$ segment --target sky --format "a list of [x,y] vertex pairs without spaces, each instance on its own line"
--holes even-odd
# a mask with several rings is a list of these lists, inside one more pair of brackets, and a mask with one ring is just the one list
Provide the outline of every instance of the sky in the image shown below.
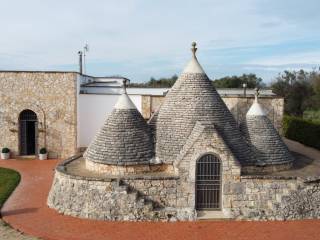
[[1,11],[0,18],[0,70],[45,70],[78,71],[78,52],[88,42],[89,50],[86,57],[86,74],[96,76],[110,76],[119,75],[129,78],[133,82],[142,82],[154,77],[168,77],[181,72],[191,56],[191,42],[196,41],[198,49],[197,56],[208,76],[212,79],[233,75],[240,75],[244,73],[254,73],[268,83],[284,70],[310,70],[320,66],[320,13],[320,0],[200,0],[194,1],[182,0],[40,0],[0,0]]

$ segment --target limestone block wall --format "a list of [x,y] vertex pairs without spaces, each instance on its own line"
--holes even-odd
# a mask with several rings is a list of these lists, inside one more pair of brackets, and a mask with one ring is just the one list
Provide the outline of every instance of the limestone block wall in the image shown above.
[[[260,98],[260,102],[267,111],[267,115],[268,117],[274,125],[277,130],[281,133],[282,131],[282,123],[284,107],[284,99],[280,97],[270,97],[263,96]],[[248,96],[249,97],[237,96],[222,96],[223,100],[239,124],[243,120],[247,112],[253,103],[254,97]],[[142,95],[142,114],[144,118],[149,119],[154,112],[160,107],[164,99],[164,96],[158,96]]]
[[0,92],[1,114],[0,123],[1,127],[0,136],[0,147],[9,147],[14,157],[20,154],[19,147],[19,116],[20,112],[26,109],[30,109],[36,113],[38,120],[38,132],[36,147],[38,151],[42,147],[46,147],[49,152],[49,157],[57,158],[55,157],[64,158],[74,154],[76,150],[77,126],[77,96],[77,73],[59,72],[0,72]]
[[[54,179],[47,202],[49,207],[54,209],[63,214],[79,217],[104,220],[153,221],[188,221],[197,219],[197,213],[195,209],[195,162],[188,160],[193,159],[195,155],[188,155],[185,162],[181,161],[178,175],[159,175],[124,176],[120,178],[96,178],[72,175],[65,170],[65,165],[68,161],[57,167]],[[232,156],[226,153],[222,142],[218,148],[205,144],[198,154],[210,152],[217,154],[223,159],[222,166],[222,206],[221,211],[224,216],[233,219],[264,220],[276,220],[320,218],[320,180],[318,176],[313,179],[304,179],[293,177],[251,176],[240,176],[239,169]],[[189,165],[190,169],[186,169],[183,165]],[[201,141],[195,144],[198,148]]]
[[129,192],[127,186],[120,186],[118,182],[114,179],[108,179],[105,181],[95,181],[94,179],[76,178],[58,171],[57,170],[54,180],[48,199],[48,206],[54,208],[59,212],[66,215],[103,220],[145,220],[153,218],[152,203],[146,203],[143,198],[138,199],[138,193],[134,191]]
[[107,178],[94,178],[70,175],[64,170],[64,166],[59,165],[56,170],[54,180],[47,201],[48,206],[63,214],[84,218],[88,218],[104,220],[123,220],[132,221],[151,220],[156,221],[185,220],[187,214],[174,208],[168,208],[168,206],[174,207],[176,203],[176,192],[177,176],[159,176],[139,177]]
[[149,119],[154,112],[158,110],[158,109],[161,105],[164,99],[164,96],[160,96],[142,95],[141,101],[141,109],[142,115],[145,119]]
[[[279,97],[263,97],[263,96],[259,98],[259,102],[267,112],[267,116],[273,124],[276,129],[281,133],[282,131],[282,122],[284,110],[284,99]],[[238,97],[226,96],[222,98],[238,123],[241,123],[245,118],[246,114],[253,103],[255,97]]]
[[[219,158],[221,163],[221,182],[225,184],[230,183],[239,182],[241,171],[241,166],[217,131],[211,124],[198,129],[198,133],[192,142],[187,142],[188,148],[181,150],[182,155],[179,156],[175,164],[179,171],[179,177],[180,175],[179,183],[177,187],[177,206],[184,208],[195,209],[196,187],[196,163],[201,157],[207,154],[212,154]],[[226,217],[230,217],[231,207],[230,205],[226,204],[227,199],[225,197],[224,189],[222,183],[221,188],[221,211]]]
[[316,218],[320,218],[320,208],[319,204],[320,198],[320,189],[319,178],[315,181],[311,181],[304,179],[294,177],[290,178],[283,177],[261,176],[242,176],[238,182],[231,183],[229,182],[224,183],[224,204],[231,209],[230,216],[236,219],[267,220],[309,219]]

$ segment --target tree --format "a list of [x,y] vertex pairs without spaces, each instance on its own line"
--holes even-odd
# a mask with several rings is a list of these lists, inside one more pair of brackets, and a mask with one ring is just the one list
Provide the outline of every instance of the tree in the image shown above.
[[265,86],[261,78],[257,77],[255,74],[249,73],[251,74],[244,74],[240,76],[229,76],[214,80],[213,83],[216,88],[242,88],[244,83],[248,84],[247,85],[247,88],[254,88],[258,87],[260,88]]
[[298,71],[285,71],[277,77],[271,85],[273,92],[280,96],[284,97],[285,101],[285,113],[292,115],[299,116],[303,116],[304,111],[308,109],[319,109],[320,105],[320,90],[318,93],[318,87],[320,84],[320,75],[319,71],[315,71],[307,72],[303,70]]
[[143,87],[164,88],[171,88],[174,84],[178,77],[177,75],[173,75],[172,77],[168,78],[164,78],[156,79],[152,77],[151,77],[149,81],[145,83],[134,83],[130,84],[130,87]]

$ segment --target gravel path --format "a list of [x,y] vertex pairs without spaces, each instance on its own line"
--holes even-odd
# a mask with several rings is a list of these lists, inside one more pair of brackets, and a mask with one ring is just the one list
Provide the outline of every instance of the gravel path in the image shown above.
[[7,224],[0,219],[0,239],[3,240],[36,240],[39,238],[31,237],[27,236],[20,232],[12,228]]

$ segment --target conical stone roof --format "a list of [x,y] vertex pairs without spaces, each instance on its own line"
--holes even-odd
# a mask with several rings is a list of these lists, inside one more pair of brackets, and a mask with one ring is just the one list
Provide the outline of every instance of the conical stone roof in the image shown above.
[[113,110],[107,118],[104,124],[91,143],[84,154],[84,159],[94,162],[106,164],[123,165],[145,164],[150,162],[154,156],[154,148],[153,139],[150,128],[132,102],[125,91],[119,98]]
[[163,161],[168,162],[173,162],[186,142],[197,121],[212,121],[222,137],[238,160],[243,164],[252,164],[255,160],[251,151],[243,136],[241,134],[238,125],[232,115],[212,84],[212,83],[197,60],[195,53],[196,52],[195,43],[193,43],[192,53],[193,52],[192,58],[176,82],[167,95],[161,107],[157,118],[156,135],[156,156]]
[[268,165],[283,164],[292,162],[293,158],[290,152],[271,122],[268,118],[266,112],[258,101],[258,92],[256,92],[255,100],[248,112],[247,112],[245,125],[244,129],[246,137],[257,157],[257,163],[263,165]]

